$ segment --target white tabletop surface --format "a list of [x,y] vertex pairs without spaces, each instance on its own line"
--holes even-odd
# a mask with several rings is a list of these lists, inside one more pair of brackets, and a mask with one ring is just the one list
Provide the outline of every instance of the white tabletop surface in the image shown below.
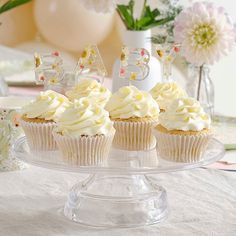
[[85,176],[71,173],[58,172],[31,166],[30,168],[22,171],[0,173],[0,236],[59,236],[66,235],[70,236],[75,235],[100,235],[107,236],[120,235],[124,236],[135,235],[137,236],[142,235],[185,236],[195,235],[199,236],[203,235],[216,236],[231,236],[236,234],[236,172],[231,172],[208,169],[197,169],[190,171],[163,174],[151,176],[167,189],[170,211],[169,218],[165,221],[157,225],[132,229],[107,229],[100,230],[83,227],[64,218],[62,208],[69,190],[78,180],[82,180]]

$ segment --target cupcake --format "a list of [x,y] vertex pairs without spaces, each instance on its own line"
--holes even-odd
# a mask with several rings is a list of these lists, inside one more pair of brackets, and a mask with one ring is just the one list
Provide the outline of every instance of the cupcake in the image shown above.
[[105,106],[111,95],[111,93],[108,89],[101,85],[102,84],[93,79],[89,79],[87,78],[85,79],[81,79],[78,83],[73,89],[66,92],[66,96],[70,99],[68,100],[74,101],[75,99],[79,99],[83,97],[87,97],[87,98],[103,107]]
[[111,118],[114,123],[114,128],[116,129],[116,133],[114,139],[113,144],[116,148],[128,150],[148,150],[153,148],[156,144],[155,138],[152,134],[152,128],[158,124],[159,107],[156,102],[148,92],[140,91],[136,87],[132,86],[126,86],[121,88],[117,92],[112,95],[105,108],[108,110]]
[[32,150],[39,150],[43,151],[56,149],[56,143],[52,135],[52,131],[55,126],[55,122],[59,116],[63,113],[65,109],[69,104],[69,100],[64,96],[58,93],[51,90],[47,90],[49,91],[42,92],[37,96],[35,100],[32,101],[23,108],[22,115],[20,120],[20,124],[24,131],[29,145]]
[[115,130],[113,127],[113,123],[109,117],[109,113],[100,106],[93,104],[90,99],[86,98],[81,98],[80,100],[75,100],[73,104],[66,108],[65,112],[61,115],[57,122],[57,127],[54,131],[53,134],[57,143],[58,147],[62,154],[63,158],[65,162],[74,165],[82,166],[93,165],[99,165],[103,163],[108,157],[109,152],[115,132]]
[[149,92],[158,104],[162,112],[166,110],[172,102],[176,99],[184,97],[187,97],[187,95],[185,91],[175,82],[164,82],[160,83],[157,83],[155,87]]
[[159,119],[160,124],[156,127],[154,131],[158,141],[157,144],[157,149],[161,158],[172,161],[177,162],[196,162],[201,160],[206,149],[210,139],[212,136],[212,132],[210,127],[211,123],[210,117],[206,114],[198,101],[192,98],[181,98],[173,101],[169,108],[164,112],[160,114]]

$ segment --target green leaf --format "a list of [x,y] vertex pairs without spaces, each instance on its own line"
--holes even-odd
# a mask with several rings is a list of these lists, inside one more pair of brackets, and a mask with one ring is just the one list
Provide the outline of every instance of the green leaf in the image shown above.
[[154,18],[160,15],[161,14],[159,10],[157,8],[152,11],[152,15]]
[[157,8],[153,10],[151,10],[150,6],[147,5],[147,0],[144,0],[141,16],[139,19],[135,19],[133,15],[135,1],[134,0],[130,0],[128,4],[129,5],[117,5],[117,11],[125,25],[127,29],[132,30],[144,30],[149,29],[153,27],[163,25],[173,20],[174,20],[175,16],[176,16],[175,12],[170,15],[169,13],[169,16],[162,19],[156,20],[156,16],[160,18],[161,14],[161,12]]
[[150,17],[144,17],[139,20],[137,20],[136,24],[137,24],[136,28],[140,30],[144,27],[149,25],[149,24],[153,22],[153,19]]
[[236,144],[224,144],[225,150],[236,150]]
[[131,12],[129,8],[129,6],[121,5],[117,5],[117,10],[122,20],[126,26],[127,29],[133,29],[134,27],[134,19]]
[[131,16],[133,17],[134,4],[134,0],[130,0],[128,5],[130,12]]
[[151,37],[151,40],[153,44],[164,44],[166,42],[167,36],[163,35],[155,35]]
[[144,8],[143,15],[138,21],[138,28],[145,26],[147,26],[147,25],[152,23],[155,22],[155,18],[159,15],[160,15],[160,11],[158,9],[154,9],[152,12],[149,6],[147,6]]
[[147,0],[144,0],[142,11],[140,19],[144,17],[145,13]]
[[0,14],[1,14],[14,8],[23,4],[30,2],[32,0],[10,0],[8,1],[0,7]]
[[129,5],[130,17],[131,15],[132,21],[132,26],[133,28],[135,23],[133,22],[135,22],[134,18],[133,14],[134,16],[134,4],[135,4],[134,0],[130,0]]
[[142,17],[148,17],[146,16],[152,17],[152,12],[150,8],[150,6],[146,6],[144,12],[144,16]]
[[173,16],[171,16],[169,17],[155,21],[155,22],[147,26],[146,26],[141,30],[146,30],[147,29],[158,26],[165,24],[175,19],[175,17]]
[[137,24],[135,28],[139,30],[155,21],[155,17],[152,12],[149,6],[145,6],[143,10],[143,13],[142,18],[141,16],[139,20],[137,20]]

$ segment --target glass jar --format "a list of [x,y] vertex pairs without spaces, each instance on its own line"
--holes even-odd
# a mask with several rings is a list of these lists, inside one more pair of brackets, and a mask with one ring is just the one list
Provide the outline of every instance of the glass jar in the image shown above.
[[8,86],[6,82],[2,76],[0,74],[0,96],[7,96],[8,94]]
[[[207,65],[203,65],[201,71],[199,66],[191,65],[191,63],[188,67],[188,76],[186,86],[188,95],[196,99],[200,102],[204,109],[209,115],[213,116],[214,114],[214,85],[210,77],[210,69]],[[199,83],[200,77],[200,72],[201,74],[201,80]]]

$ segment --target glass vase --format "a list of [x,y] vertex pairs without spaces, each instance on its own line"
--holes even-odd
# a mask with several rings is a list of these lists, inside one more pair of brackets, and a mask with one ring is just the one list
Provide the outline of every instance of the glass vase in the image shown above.
[[[128,30],[124,31],[122,38],[122,42],[124,46],[126,46],[131,50],[135,48],[143,48],[145,49],[152,55],[151,48],[152,50],[151,37],[151,30],[149,29],[150,30],[140,31],[132,31]],[[157,59],[156,57],[152,56],[150,56],[150,60],[148,64],[150,71],[149,69],[149,74],[145,80],[141,80],[132,81],[132,85],[136,86],[137,88],[141,90],[150,91],[156,84],[156,83],[161,81],[161,68],[160,63]],[[120,61],[118,58],[113,65],[112,80],[112,92],[113,92],[117,91],[120,87],[127,86],[129,85],[130,81],[126,79],[122,79],[119,77],[120,65]]]
[[201,104],[206,112],[213,117],[214,113],[214,85],[210,77],[210,69],[206,64],[201,67],[193,65],[189,65],[188,68],[188,75],[186,87],[187,87],[187,92],[189,96],[197,99]]
[[0,74],[0,97],[3,96],[7,96],[8,94],[8,86],[6,82],[2,76]]

